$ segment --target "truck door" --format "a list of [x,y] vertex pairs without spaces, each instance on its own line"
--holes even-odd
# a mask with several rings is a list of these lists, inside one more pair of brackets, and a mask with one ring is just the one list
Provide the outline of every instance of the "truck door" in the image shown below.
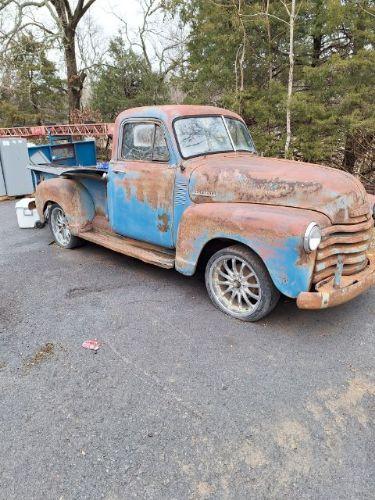
[[171,163],[163,125],[155,120],[133,120],[125,121],[120,134],[117,159],[111,162],[108,177],[108,203],[110,223],[113,230],[121,235],[173,249],[172,227],[173,223],[173,199],[175,176],[175,167]]

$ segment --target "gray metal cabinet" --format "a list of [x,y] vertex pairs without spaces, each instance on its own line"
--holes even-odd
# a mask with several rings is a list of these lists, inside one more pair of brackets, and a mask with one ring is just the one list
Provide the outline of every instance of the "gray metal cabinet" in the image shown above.
[[5,194],[12,196],[23,195],[32,193],[34,189],[30,170],[28,169],[29,161],[27,142],[25,139],[0,139],[0,195]]
[[0,196],[2,196],[6,195],[6,191],[4,179],[2,171],[1,162],[1,158],[0,161]]

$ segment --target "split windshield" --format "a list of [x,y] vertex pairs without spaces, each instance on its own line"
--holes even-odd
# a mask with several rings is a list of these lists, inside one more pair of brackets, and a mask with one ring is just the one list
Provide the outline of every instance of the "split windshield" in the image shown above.
[[175,121],[174,125],[177,138],[182,155],[185,158],[213,153],[233,151],[244,151],[255,152],[255,147],[249,132],[245,124],[238,120],[221,116],[203,116],[201,117],[192,117],[179,119]]

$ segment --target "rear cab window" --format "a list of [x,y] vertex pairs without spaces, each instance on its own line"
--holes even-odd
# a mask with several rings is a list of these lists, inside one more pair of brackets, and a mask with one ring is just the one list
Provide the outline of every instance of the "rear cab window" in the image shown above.
[[150,122],[127,122],[123,128],[123,138],[121,152],[121,157],[126,160],[145,161],[168,162],[169,158],[169,152],[163,129],[159,124]]

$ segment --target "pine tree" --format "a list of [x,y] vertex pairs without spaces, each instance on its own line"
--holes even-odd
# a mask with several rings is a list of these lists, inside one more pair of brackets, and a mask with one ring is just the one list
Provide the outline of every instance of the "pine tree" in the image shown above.
[[49,44],[45,42],[36,40],[32,33],[23,33],[13,41],[10,51],[1,57],[0,94],[0,119],[3,126],[49,123],[64,120],[67,115],[67,108],[65,102],[65,82],[58,76],[55,64],[48,57]]
[[142,56],[138,55],[132,50],[127,48],[121,37],[117,37],[110,42],[109,57],[109,61],[99,70],[94,83],[92,91],[92,107],[98,110],[106,120],[114,120],[119,112],[127,108],[155,104],[160,104],[167,101],[167,89],[162,78],[152,70]]
[[[294,69],[291,104],[291,131],[289,155],[296,159],[329,164],[357,174],[369,176],[374,170],[374,102],[375,98],[374,71],[374,0],[297,0],[294,33]],[[283,156],[286,137],[287,91],[289,67],[290,3],[277,0],[248,1],[240,0],[172,0],[166,4],[190,26],[190,36],[188,44],[188,61],[180,82],[186,96],[186,102],[220,105],[241,113],[253,134],[258,150],[268,155]]]

